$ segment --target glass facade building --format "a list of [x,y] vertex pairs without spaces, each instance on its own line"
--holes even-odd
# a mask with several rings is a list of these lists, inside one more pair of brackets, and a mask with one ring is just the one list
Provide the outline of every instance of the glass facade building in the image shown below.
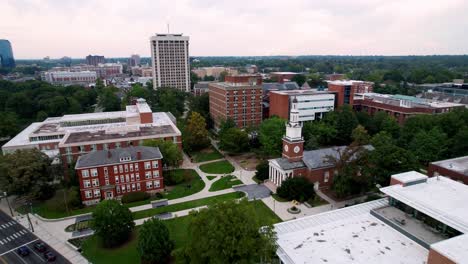
[[15,67],[15,62],[12,49],[11,44],[8,40],[2,39],[0,39],[0,66],[2,67],[6,67],[11,68]]

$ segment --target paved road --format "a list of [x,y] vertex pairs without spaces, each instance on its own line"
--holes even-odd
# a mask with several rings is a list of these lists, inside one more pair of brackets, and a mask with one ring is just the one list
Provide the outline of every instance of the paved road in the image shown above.
[[[42,253],[36,252],[33,248],[35,243],[41,242],[35,235],[14,220],[9,216],[0,210],[0,264],[26,264],[45,263],[46,261]],[[22,257],[17,254],[16,251],[20,246],[26,246],[30,249],[30,253],[27,257]],[[54,263],[70,263],[50,247],[46,245],[48,251],[50,251],[58,257]]]
[[271,192],[267,187],[262,184],[249,184],[251,185],[247,185],[238,187],[234,187],[234,190],[238,191],[242,191],[247,193],[249,201],[250,200],[257,199],[262,199],[270,196],[270,192]]

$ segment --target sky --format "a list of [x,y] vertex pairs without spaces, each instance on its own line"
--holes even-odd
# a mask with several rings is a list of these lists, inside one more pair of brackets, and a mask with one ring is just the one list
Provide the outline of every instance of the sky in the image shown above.
[[171,33],[181,33],[190,36],[190,56],[258,56],[281,55],[421,55],[444,54],[468,54],[468,0],[263,0],[101,0],[0,0],[0,39],[10,39],[15,57],[19,59],[29,59],[46,57],[57,58],[65,56],[82,58],[89,54],[96,54],[108,57],[127,57],[133,54],[150,55],[149,37],[157,33],[167,33],[167,23]]

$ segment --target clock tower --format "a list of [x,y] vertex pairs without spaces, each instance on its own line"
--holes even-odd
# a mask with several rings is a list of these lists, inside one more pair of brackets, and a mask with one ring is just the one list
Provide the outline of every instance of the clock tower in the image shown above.
[[302,137],[302,124],[299,120],[298,102],[295,96],[292,101],[290,113],[290,119],[286,126],[286,134],[283,138],[283,147],[282,156],[287,159],[291,162],[300,161],[303,156],[303,149],[304,141]]

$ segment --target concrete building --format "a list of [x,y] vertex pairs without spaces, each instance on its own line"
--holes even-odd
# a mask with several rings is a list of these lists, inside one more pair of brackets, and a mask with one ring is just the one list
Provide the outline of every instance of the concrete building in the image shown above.
[[393,95],[373,93],[364,93],[360,94],[355,94],[352,101],[354,110],[367,112],[372,115],[380,111],[384,111],[395,118],[402,125],[406,119],[412,116],[420,114],[434,114],[445,113],[457,109],[464,108],[466,107],[462,104],[418,98],[417,97],[401,95]]
[[334,74],[329,74],[325,75],[325,80],[332,81],[343,80],[347,77],[346,76],[345,74],[332,73]]
[[86,64],[96,66],[99,64],[101,64],[105,63],[105,58],[104,56],[96,55],[88,55],[86,58]]
[[134,75],[142,77],[152,77],[153,71],[152,67],[148,66],[135,66],[134,68],[133,66],[131,70],[132,74],[133,75]]
[[437,176],[442,176],[450,178],[456,181],[461,182],[468,185],[468,156],[461,157],[433,162],[430,163],[428,169],[428,174],[430,177]]
[[123,65],[120,63],[102,63],[104,64],[99,64],[95,66],[91,65],[82,64],[78,65],[75,65],[71,67],[55,67],[50,70],[51,71],[74,72],[81,72],[88,71],[95,72],[97,77],[98,78],[105,79],[119,76],[123,74]]
[[[339,158],[340,154],[345,150],[346,146],[326,148],[309,151],[304,151],[304,141],[302,135],[302,122],[298,120],[300,112],[298,108],[299,102],[294,98],[291,104],[291,109],[289,121],[286,126],[286,133],[283,139],[283,146],[282,157],[269,160],[269,181],[272,184],[266,184],[275,192],[277,187],[281,186],[282,182],[291,177],[304,177],[314,184],[316,189],[323,188],[327,189],[332,185],[333,179],[337,172],[334,166],[327,160],[327,156]],[[368,150],[373,150],[372,146],[368,145],[364,148]],[[356,153],[356,156],[361,153]]]
[[158,112],[154,114],[144,99],[138,99],[136,105],[127,105],[125,111],[80,114],[57,117],[51,117],[42,122],[33,123],[22,131],[2,147],[3,154],[9,153],[19,149],[27,149],[34,148],[39,149],[50,157],[63,164],[65,170],[81,156],[88,153],[103,150],[124,148],[141,145],[144,139],[157,139],[170,140],[182,148],[181,133],[175,124],[176,120],[170,113]]
[[15,61],[14,59],[12,47],[10,41],[5,39],[0,39],[0,67],[12,68],[15,67]]
[[73,85],[71,84],[86,85],[96,82],[97,76],[96,72],[92,71],[81,71],[77,72],[63,71],[49,71],[42,73],[42,80],[48,82],[52,84],[61,85]]
[[465,263],[468,256],[468,205],[466,201],[468,197],[468,186],[459,183],[444,177],[435,177],[431,178],[416,172],[409,172],[392,176],[393,185],[379,189],[389,197],[378,200],[281,223],[274,225],[277,237],[277,255],[284,264],[299,263],[378,263],[384,264],[403,263],[451,264],[458,263]]
[[193,88],[193,95],[196,96],[200,96],[204,94],[209,92],[209,84],[211,83],[215,83],[215,81],[200,81],[196,83]]
[[213,83],[209,83],[210,114],[213,119],[216,128],[219,128],[220,124],[223,120],[231,119],[236,123],[239,128],[244,128],[250,126],[256,126],[260,124],[262,120],[262,80],[259,75],[255,75],[243,74],[245,75],[226,76],[225,82]]
[[228,76],[229,75],[238,75],[238,70],[233,68],[217,66],[212,66],[214,67],[202,67],[194,69],[191,71],[194,73],[200,78],[203,78],[207,76],[211,76],[218,80],[219,79],[222,72],[226,72]]
[[116,149],[102,150],[89,153],[79,157],[76,163],[75,168],[80,187],[81,201],[86,205],[90,205],[99,203],[101,199],[109,199],[120,198],[124,195],[129,193],[141,191],[150,193],[154,193],[164,189],[162,165],[162,155],[158,148],[138,146],[121,149]]
[[337,80],[333,81],[328,81],[328,91],[336,94],[336,107],[340,107],[346,104],[353,106],[354,102],[354,95],[358,93],[368,93],[373,92],[373,82],[369,82],[352,80]]
[[190,73],[189,50],[189,37],[181,34],[157,34],[150,39],[153,74],[153,83],[154,89],[161,87],[167,87],[182,90],[180,91],[190,92]]
[[311,121],[323,118],[324,114],[334,110],[335,99],[335,95],[327,92],[320,92],[309,90],[284,90],[280,91],[271,91],[269,94],[269,113],[270,117],[275,115],[284,119],[289,119],[292,102],[295,98],[297,101],[297,105],[299,113],[299,121],[302,122]]
[[141,65],[140,64],[140,60],[141,62],[140,56],[136,54],[132,54],[128,60],[128,65],[130,68],[133,67]]

